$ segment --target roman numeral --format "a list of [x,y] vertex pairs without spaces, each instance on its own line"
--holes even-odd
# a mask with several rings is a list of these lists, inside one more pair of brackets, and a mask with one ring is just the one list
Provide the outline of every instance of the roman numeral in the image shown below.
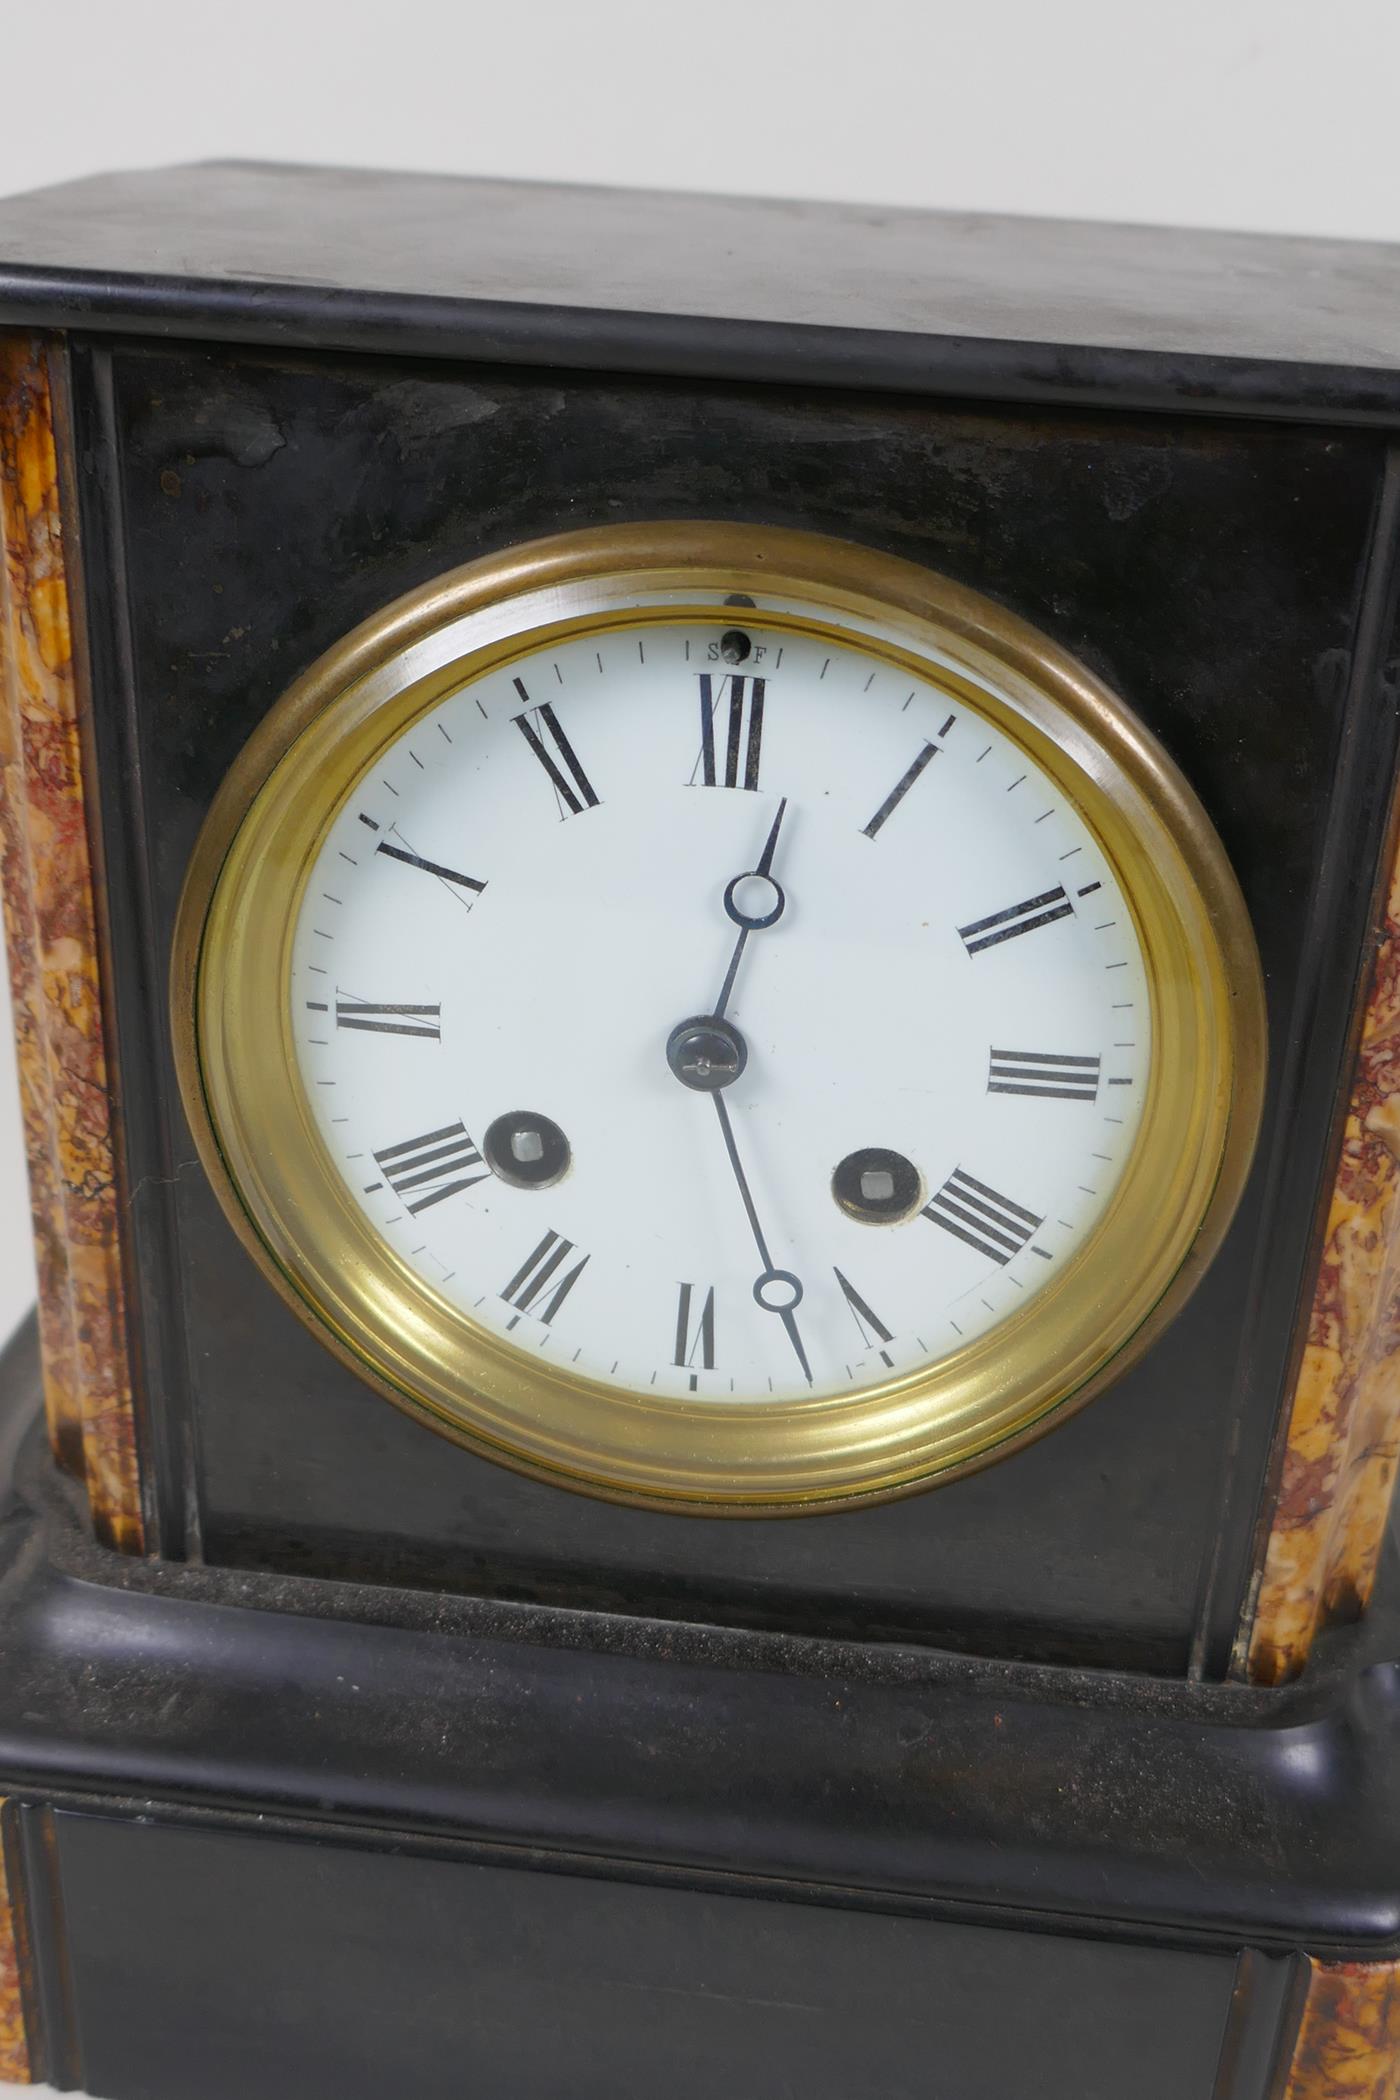
[[1080,1056],[994,1049],[990,1051],[988,1093],[1015,1094],[1031,1097],[1094,1101],[1098,1095],[1101,1059],[1097,1056]]
[[[758,790],[765,700],[765,679],[731,674],[719,677],[720,695],[715,692],[716,681],[710,673],[699,674],[702,740],[700,754],[690,777],[690,784],[719,785],[720,760],[718,746],[722,751],[724,787]],[[723,708],[722,689],[727,682],[729,688],[727,712]]]
[[561,818],[581,813],[584,808],[598,806],[599,800],[550,702],[533,707],[522,681],[517,677],[513,682],[519,695],[527,704],[526,710],[513,718],[551,782]]
[[1003,1266],[1025,1247],[1043,1218],[1006,1198],[958,1167],[920,1213],[991,1260]]
[[[872,1349],[877,1341],[887,1343],[893,1339],[892,1334],[840,1270],[834,1267],[833,1272],[857,1327],[864,1348]],[[878,1350],[882,1361],[888,1366],[892,1366],[892,1359],[883,1347]]]
[[377,1151],[373,1156],[394,1192],[405,1198],[407,1209],[413,1216],[490,1177],[481,1154],[460,1122]]
[[873,840],[892,814],[920,777],[940,748],[935,742],[926,743],[898,781],[863,830],[864,835]]
[[551,1230],[542,1239],[500,1294],[505,1301],[517,1308],[517,1313],[532,1313],[547,1324],[555,1317],[591,1257],[585,1255],[561,1278],[559,1272],[575,1250],[574,1244]]
[[714,1287],[709,1288],[692,1331],[692,1318],[694,1287],[686,1282],[679,1285],[674,1362],[677,1367],[690,1370],[690,1389],[695,1392],[698,1383],[694,1368],[698,1357],[702,1368],[712,1370],[715,1362]]
[[481,893],[486,886],[485,882],[456,871],[417,854],[403,846],[382,841],[376,847],[378,853],[411,868],[421,870],[462,891]]
[[440,1005],[396,1004],[379,1004],[337,996],[335,1025],[339,1028],[440,1040]]
[[957,930],[970,956],[1073,914],[1073,907],[1062,886],[1057,887]]

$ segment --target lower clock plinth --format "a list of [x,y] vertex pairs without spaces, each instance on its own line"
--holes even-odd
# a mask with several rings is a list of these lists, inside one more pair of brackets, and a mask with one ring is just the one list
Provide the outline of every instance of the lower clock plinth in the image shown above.
[[[91,1544],[78,1500],[31,1434],[14,1475],[0,1588],[0,1763],[20,2015],[33,2073],[112,2095],[366,2094],[391,2077],[423,2094],[455,2092],[466,2060],[493,2094],[649,2090],[665,2074],[678,2093],[768,2093],[782,2074],[817,2096],[946,2086],[967,2100],[1001,2100],[1027,2076],[1048,2096],[1262,2096],[1308,2002],[1311,2060],[1324,2061],[1326,2006],[1308,1983],[1350,1961],[1368,1988],[1400,1951],[1400,1724],[1384,1603],[1366,1637],[1346,1636],[1303,1687],[1267,1692],[978,1662],[923,1649],[830,1642],[126,1559]],[[32,1339],[21,1336],[0,1372],[4,1419],[16,1425],[38,1397]]]

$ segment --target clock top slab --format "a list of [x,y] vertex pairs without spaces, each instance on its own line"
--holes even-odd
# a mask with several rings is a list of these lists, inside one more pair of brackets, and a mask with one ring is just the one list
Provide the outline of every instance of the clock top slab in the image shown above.
[[216,162],[97,176],[0,202],[0,324],[209,338],[254,343],[997,397],[1386,422],[1400,418],[1400,247],[1356,242],[269,164]]

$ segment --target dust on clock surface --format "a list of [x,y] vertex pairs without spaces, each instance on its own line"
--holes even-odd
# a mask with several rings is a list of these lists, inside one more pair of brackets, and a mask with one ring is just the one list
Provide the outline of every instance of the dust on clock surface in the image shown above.
[[[130,707],[99,722],[113,892],[143,858],[152,875],[149,950],[135,926],[117,992],[125,1068],[159,1075],[133,1116],[131,1171],[145,1332],[173,1423],[190,1422],[209,1557],[707,1616],[909,1632],[1016,1653],[1182,1667],[1215,1530],[1228,1443],[1242,1437],[1241,1510],[1251,1501],[1278,1396],[1361,936],[1361,898],[1322,954],[1308,916],[1311,884],[1329,817],[1363,868],[1382,818],[1363,781],[1344,817],[1331,807],[1337,754],[1348,732],[1384,758],[1390,733],[1380,693],[1347,676],[1382,451],[1370,437],[1117,416],[965,413],[889,398],[299,359],[148,346],[114,352],[106,419],[87,359],[75,372],[79,434],[114,463],[127,573],[123,604],[93,604],[94,648],[120,682],[117,620],[130,622]],[[1252,911],[1270,994],[1275,1052],[1312,1030],[1291,1084],[1286,1150],[1272,1110],[1240,1219],[1199,1292],[1168,1333],[1107,1396],[1039,1444],[985,1473],[899,1505],[838,1516],[723,1524],[616,1508],[532,1483],[439,1443],[333,1363],[270,1294],[193,1170],[161,1188],[162,1160],[187,1156],[165,1052],[160,987],[183,869],[211,796],[248,735],[299,669],[396,594],[511,541],[580,524],[652,517],[727,517],[843,535],[925,563],[998,598],[1081,655],[1123,693],[1187,773],[1221,834]],[[83,520],[96,548],[118,528],[89,495]],[[1248,1257],[1267,1188],[1270,1232],[1258,1271]],[[139,812],[124,789],[136,766],[144,789]]]

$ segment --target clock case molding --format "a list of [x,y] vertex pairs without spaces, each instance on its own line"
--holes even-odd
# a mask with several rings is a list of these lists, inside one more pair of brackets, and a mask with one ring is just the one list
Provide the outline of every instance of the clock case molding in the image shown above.
[[[40,1269],[43,1385],[58,1476],[31,1439],[10,1506],[0,1601],[0,1764],[10,1940],[0,1933],[0,2049],[57,2081],[134,2091],[139,2003],[175,1970],[204,2015],[263,1932],[314,2008],[273,2028],[279,2063],[317,2042],[295,2090],[322,2090],[326,2026],[357,1993],[317,1964],[327,1922],[415,1902],[446,1863],[459,1927],[518,1900],[527,1936],[576,1903],[590,1933],[616,1898],[661,1950],[733,1936],[736,1902],[766,1949],[811,1929],[850,2025],[928,2063],[928,2038],[900,2029],[861,1965],[889,1963],[885,1925],[1022,1993],[1021,2046],[1063,2033],[1077,1945],[1122,2012],[1097,2017],[1093,2078],[1078,2057],[1066,2093],[1143,2089],[1143,2019],[1168,2093],[1327,2095],[1370,2050],[1378,2092],[1396,2090],[1400,1910],[1392,1569],[1382,1584],[1400,1402],[1396,1324],[1395,637],[1400,364],[1393,251],[1362,247],[216,165],[75,184],[0,209],[0,437],[6,909]],[[844,533],[986,589],[1077,652],[1138,706],[1204,797],[1251,901],[1271,991],[1271,1103],[1250,1195],[1196,1303],[1130,1376],[1057,1435],[978,1477],[883,1511],[740,1526],[611,1509],[513,1478],[403,1422],[298,1333],[227,1233],[181,1129],[162,1009],[170,920],[201,813],[246,736],[299,669],[371,610],[472,555],[539,532],[614,518],[725,516]],[[978,2051],[1006,2011],[967,1998],[941,2043],[960,2094],[1000,2091]],[[173,1927],[206,1884],[226,1952],[193,1972]],[[39,1384],[22,1340],[3,1373],[16,1432]],[[443,1755],[416,1767],[404,1721],[438,1713]],[[253,2089],[257,2038],[229,2045],[222,2092]],[[497,1983],[531,2013],[541,1976],[527,1961]],[[792,2042],[755,2012],[759,2049],[788,2064]],[[281,1875],[309,1907],[268,1926]],[[639,2035],[608,2086],[639,2076]],[[174,2096],[174,2061],[138,2073]]]

